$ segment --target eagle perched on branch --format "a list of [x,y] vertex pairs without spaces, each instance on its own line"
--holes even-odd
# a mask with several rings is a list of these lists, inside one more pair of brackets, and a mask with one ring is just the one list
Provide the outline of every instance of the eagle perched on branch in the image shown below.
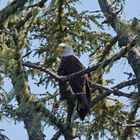
[[[77,100],[77,104],[76,109],[81,120],[84,120],[85,116],[89,113],[90,109],[90,98],[91,100],[89,85],[89,78],[88,74],[86,74],[81,76],[72,78],[69,82],[70,87],[71,85],[72,90],[74,93],[75,99]],[[60,66],[58,70],[58,75],[61,76],[65,76],[82,70],[85,69],[85,68],[81,62],[79,60],[74,54],[73,48],[69,44],[63,43],[62,43],[58,45],[58,51],[61,52],[61,61]],[[63,82],[61,82],[59,83],[60,89],[60,100],[67,100],[68,96],[65,94],[69,94],[64,91],[64,86]]]

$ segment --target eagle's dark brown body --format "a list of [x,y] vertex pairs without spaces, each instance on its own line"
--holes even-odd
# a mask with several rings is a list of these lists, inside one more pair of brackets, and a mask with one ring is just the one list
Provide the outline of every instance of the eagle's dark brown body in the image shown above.
[[[81,119],[84,120],[85,116],[89,113],[90,107],[89,109],[90,103],[90,95],[89,82],[89,78],[87,74],[85,74],[85,75],[74,78],[69,81],[69,83],[78,101],[77,107],[77,111]],[[81,70],[85,69],[85,68],[79,60],[73,55],[69,55],[69,56],[62,57],[60,66],[58,70],[58,75],[63,76],[71,74]],[[59,83],[60,85],[60,90],[61,100],[65,100],[67,98],[66,94],[68,94],[65,92],[63,83]]]

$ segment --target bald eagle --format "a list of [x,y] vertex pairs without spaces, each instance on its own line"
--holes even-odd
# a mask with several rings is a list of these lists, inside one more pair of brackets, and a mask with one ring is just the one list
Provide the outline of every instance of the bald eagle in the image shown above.
[[[74,93],[75,97],[77,100],[77,105],[76,109],[81,120],[84,120],[85,116],[89,113],[90,109],[90,98],[91,100],[89,85],[89,78],[88,74],[86,74],[75,78],[73,78],[69,81],[69,85],[70,85]],[[61,53],[61,61],[60,66],[58,70],[58,75],[61,76],[65,76],[76,72],[81,70],[85,69],[85,68],[81,62],[79,60],[74,54],[73,48],[69,44],[63,43],[62,43],[58,45],[58,49]],[[60,93],[60,100],[67,100],[68,96],[65,94],[67,94],[64,89],[64,85],[63,82],[61,82],[59,83]]]

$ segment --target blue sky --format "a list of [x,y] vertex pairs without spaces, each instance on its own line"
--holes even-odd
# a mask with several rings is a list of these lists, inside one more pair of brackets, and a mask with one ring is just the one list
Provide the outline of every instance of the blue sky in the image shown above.
[[[24,127],[23,123],[21,123],[14,125],[14,121],[7,119],[3,122],[0,122],[0,129],[5,129],[4,135],[5,133],[10,139],[11,140],[25,140],[27,139],[26,130],[22,128],[24,128]],[[124,19],[129,20],[135,16],[136,17],[140,18],[140,1],[138,0],[126,0],[126,4],[124,10],[123,18],[126,18]],[[113,78],[117,79],[116,80],[115,82],[118,83],[123,80],[121,79],[124,78],[124,74],[123,76],[122,71],[131,71],[131,68],[129,66],[123,65],[122,66],[123,61],[121,61],[117,64],[115,64],[112,70],[112,73],[107,76]],[[97,0],[80,0],[83,2],[79,4],[78,8],[81,9],[92,10],[90,11],[98,10],[100,9],[98,4]],[[88,56],[84,55],[86,56],[81,57],[81,61],[87,66]],[[0,9],[5,6],[8,0],[0,0]],[[52,130],[47,131],[47,137],[50,136],[52,136],[53,130],[53,128],[50,129]],[[110,30],[112,30],[111,27]],[[126,76],[125,78],[127,78]]]

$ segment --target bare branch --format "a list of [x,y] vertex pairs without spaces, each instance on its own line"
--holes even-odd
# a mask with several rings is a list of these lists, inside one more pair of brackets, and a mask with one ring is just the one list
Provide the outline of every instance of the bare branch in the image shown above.
[[91,107],[98,103],[105,98],[111,94],[112,93],[103,92],[105,93],[103,93],[91,101],[90,106]]
[[110,96],[112,94],[116,96],[121,96],[125,97],[130,98],[135,94],[132,93],[128,94],[117,90],[115,89],[110,89],[98,84],[93,84],[94,89],[99,89],[105,92],[103,92],[103,93],[94,99],[92,100],[90,105],[91,107],[98,103],[102,100],[108,96]]
[[93,86],[96,90],[97,89],[107,92],[109,94],[110,93],[111,95],[111,93],[115,95],[116,96],[123,96],[129,98],[130,98],[134,95],[133,94],[129,94],[122,92],[115,88],[111,89],[108,88],[98,84],[93,84]]
[[57,131],[51,139],[52,140],[58,140],[61,135],[62,134],[60,130],[58,131]]
[[35,63],[26,62],[22,62],[23,66],[24,66],[37,69],[44,72],[48,74],[57,81],[61,80],[60,79],[60,78],[61,77],[56,74],[52,72],[48,69],[47,70],[44,66],[33,64]]
[[40,7],[41,9],[48,0],[42,0],[37,3],[33,5],[28,6],[27,9],[35,7]]
[[113,87],[113,89],[118,88],[116,89],[121,89],[127,86],[135,85],[135,84],[139,83],[140,79],[140,78],[136,78],[138,79],[134,79],[120,83],[117,85]]

